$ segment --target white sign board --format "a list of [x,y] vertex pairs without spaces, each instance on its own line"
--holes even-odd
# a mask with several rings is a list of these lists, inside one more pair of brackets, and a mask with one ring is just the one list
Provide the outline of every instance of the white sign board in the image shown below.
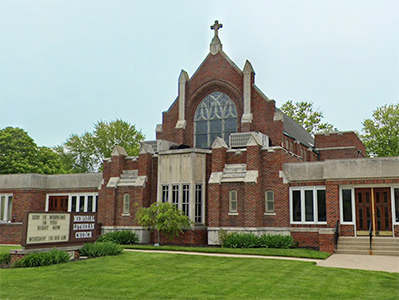
[[27,233],[26,240],[26,244],[53,243],[62,242],[66,242],[69,240],[70,224],[70,214],[66,213],[29,213],[28,216]]

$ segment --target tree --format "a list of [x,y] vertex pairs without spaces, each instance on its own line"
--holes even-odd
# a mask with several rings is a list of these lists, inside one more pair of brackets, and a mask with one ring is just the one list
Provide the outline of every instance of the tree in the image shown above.
[[304,101],[293,103],[293,100],[289,100],[283,104],[281,108],[281,111],[290,117],[295,121],[306,129],[309,133],[313,135],[317,133],[326,133],[336,131],[331,123],[321,123],[322,117],[323,119],[323,114],[313,108],[313,102],[304,102]]
[[362,139],[366,149],[366,153],[370,156],[399,156],[399,104],[391,104],[382,106],[373,111],[373,119],[366,119],[363,123],[363,132]]
[[31,173],[48,174],[54,174],[65,173],[62,167],[61,159],[59,155],[51,149],[46,147],[38,147],[34,141],[23,129],[19,128],[8,127],[0,130],[0,174],[7,174]]
[[155,202],[149,208],[141,207],[138,211],[135,220],[142,226],[149,227],[152,232],[157,228],[158,234],[158,245],[160,242],[160,232],[165,233],[170,240],[177,237],[184,231],[181,229],[190,227],[192,223],[188,217],[180,210],[176,206],[171,204],[168,202],[163,203]]
[[129,155],[137,155],[139,150],[140,141],[144,140],[144,136],[141,132],[136,130],[135,126],[119,119],[110,122],[100,121],[94,125],[94,130],[92,133],[86,132],[80,136],[73,134],[69,138],[64,144],[55,148],[56,152],[61,154],[64,168],[74,173],[97,172],[101,167],[104,158],[110,157],[113,149],[116,145],[123,146]]

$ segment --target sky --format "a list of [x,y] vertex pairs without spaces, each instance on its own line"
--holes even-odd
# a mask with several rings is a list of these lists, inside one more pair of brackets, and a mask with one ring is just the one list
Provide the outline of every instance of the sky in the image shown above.
[[0,0],[0,129],[10,126],[22,128],[33,138],[37,145],[50,147],[63,144],[70,135],[93,131],[95,123],[101,120],[109,122],[118,118],[133,124],[146,135],[147,140],[154,140],[156,124],[162,123],[162,112],[167,110],[178,95],[178,78],[182,68],[192,76],[209,52],[209,45],[214,34],[209,27],[217,20],[224,25],[218,32],[225,52],[242,69],[247,58],[256,72],[255,83],[269,99],[274,99],[278,108],[288,100],[313,102],[315,108],[324,113],[323,121],[331,123],[341,131],[355,130],[361,132],[363,120],[372,117],[373,110],[380,106],[399,102],[399,1],[341,0],[281,0],[177,1],[93,0],[89,1],[33,0]]

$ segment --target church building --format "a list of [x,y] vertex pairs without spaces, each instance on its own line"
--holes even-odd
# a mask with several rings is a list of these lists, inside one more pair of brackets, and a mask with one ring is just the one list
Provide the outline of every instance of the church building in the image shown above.
[[228,232],[252,232],[256,234],[278,234],[291,235],[301,247],[310,247],[330,252],[334,251],[336,230],[342,236],[360,236],[369,234],[370,225],[374,235],[399,237],[399,157],[366,158],[364,146],[355,132],[337,132],[312,136],[306,130],[277,108],[275,101],[270,99],[256,86],[254,69],[248,59],[241,70],[223,51],[218,32],[223,26],[216,21],[211,27],[214,32],[209,53],[192,76],[182,69],[178,82],[178,95],[167,111],[163,112],[162,123],[156,126],[156,140],[143,142],[138,156],[128,156],[124,148],[116,145],[110,158],[104,160],[103,173],[93,174],[46,175],[28,174],[0,175],[0,243],[19,243],[23,213],[28,210],[84,212],[97,212],[102,231],[131,230],[138,234],[142,243],[154,242],[150,232],[136,223],[135,216],[139,207],[147,207],[156,202],[169,202],[179,208],[190,218],[194,225],[172,242],[163,237],[162,243],[189,245],[218,245],[221,230]]

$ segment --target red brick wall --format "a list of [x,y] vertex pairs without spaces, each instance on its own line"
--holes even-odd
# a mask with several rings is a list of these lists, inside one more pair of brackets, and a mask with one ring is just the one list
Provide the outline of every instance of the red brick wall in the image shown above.
[[[315,134],[315,148],[320,149],[320,160],[330,159],[359,158],[365,157],[365,147],[358,137],[354,132],[337,132],[339,133],[323,134]],[[341,147],[353,147],[353,149],[332,149],[324,150],[321,148],[338,148]]]
[[22,223],[2,223],[4,224],[0,224],[0,244],[20,244],[21,242]]
[[360,153],[357,149],[353,147],[354,148],[338,149],[329,149],[327,150],[319,149],[319,155],[320,159],[318,160],[323,161],[329,159],[338,159],[359,158],[364,158],[364,153]]
[[258,131],[268,135],[271,139],[273,145],[281,145],[283,132],[283,122],[273,120],[275,111],[275,101],[263,98],[255,87],[251,85],[251,111],[253,114],[253,121],[249,124],[245,124],[245,128],[241,128],[241,120],[243,112],[243,73],[239,72],[219,53],[215,55],[209,55],[204,61],[201,66],[190,80],[186,84],[186,98],[185,107],[186,129],[174,129],[178,120],[178,98],[174,101],[169,110],[163,113],[162,132],[157,132],[157,139],[162,139],[175,142],[181,144],[194,145],[194,115],[197,107],[204,97],[215,91],[223,92],[231,98],[235,105],[237,110],[237,132],[252,131]]
[[317,232],[291,232],[291,235],[296,242],[298,242],[298,247],[314,248],[318,248],[319,246],[319,233]]
[[354,233],[354,225],[340,225],[339,232],[340,236],[352,236],[356,235]]
[[[177,238],[171,240],[165,235],[161,233],[160,238],[160,244],[163,245],[180,245],[184,246],[191,245],[189,246],[202,245],[207,245],[207,230],[205,229],[200,229],[202,230],[195,229],[197,230],[183,230],[183,234],[182,232]],[[155,232],[151,233],[150,239],[152,243],[156,243],[158,242],[158,238],[157,231],[153,231]]]
[[334,234],[319,234],[319,251],[334,253],[334,249],[335,245],[334,246],[335,236]]

